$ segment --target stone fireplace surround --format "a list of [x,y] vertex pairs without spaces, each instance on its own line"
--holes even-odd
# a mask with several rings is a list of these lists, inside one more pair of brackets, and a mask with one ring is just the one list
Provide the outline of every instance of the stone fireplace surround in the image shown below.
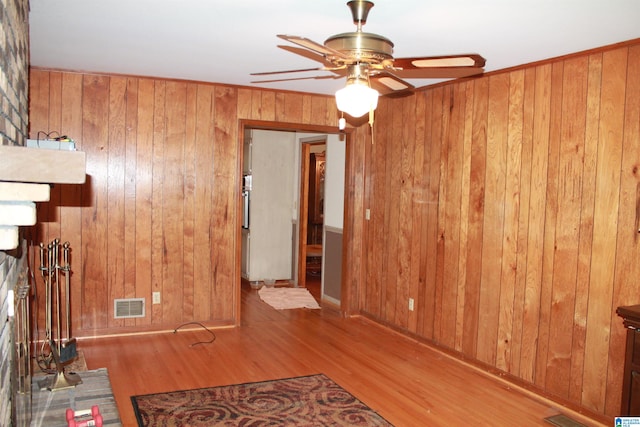
[[[29,44],[28,37],[29,31],[28,22],[29,4],[28,0],[0,0],[0,14],[2,21],[0,28],[0,119],[0,147],[24,146],[28,135]],[[18,245],[20,249],[0,250],[0,355],[0,381],[1,385],[0,398],[0,425],[6,426],[17,425],[27,425],[25,420],[18,420],[16,410],[19,400],[12,398],[13,390],[17,390],[19,385],[12,366],[15,342],[13,328],[20,325],[16,325],[15,316],[9,316],[11,310],[16,307],[16,298],[25,290],[18,284],[25,271],[20,268],[25,265],[26,253],[24,242]],[[27,394],[22,395],[27,401],[31,395]]]
[[15,250],[0,255],[0,294],[2,298],[2,319],[7,319],[2,324],[0,335],[0,350],[3,356],[1,360],[2,402],[0,406],[0,425],[26,426],[30,424],[31,404],[30,336],[29,315],[29,296],[30,292],[26,264],[26,240]]

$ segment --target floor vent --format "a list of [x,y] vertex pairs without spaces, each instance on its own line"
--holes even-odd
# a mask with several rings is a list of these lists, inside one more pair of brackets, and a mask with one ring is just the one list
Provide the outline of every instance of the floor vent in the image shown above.
[[114,318],[118,319],[127,318],[136,318],[145,317],[145,298],[132,298],[128,299],[114,299]]
[[555,426],[562,427],[588,427],[583,424],[576,421],[562,414],[551,416],[543,420]]

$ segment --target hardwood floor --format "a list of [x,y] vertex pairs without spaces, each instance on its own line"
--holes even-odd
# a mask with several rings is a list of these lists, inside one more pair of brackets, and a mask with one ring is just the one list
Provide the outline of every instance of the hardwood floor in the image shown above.
[[[84,352],[89,369],[108,368],[115,396],[124,426],[135,426],[136,422],[130,400],[133,395],[274,379],[319,373],[325,374],[397,426],[441,426],[464,425],[499,426],[550,426],[542,419],[561,412],[549,402],[535,398],[421,343],[414,341],[363,318],[344,318],[335,309],[276,311],[260,300],[256,290],[244,285],[242,292],[242,327],[214,330],[215,342],[208,344],[192,344],[210,339],[209,332],[199,329],[140,336],[114,337],[82,340],[78,345]],[[562,412],[590,426],[601,425],[567,411]],[[318,283],[311,281],[309,287],[312,294],[319,295]]]

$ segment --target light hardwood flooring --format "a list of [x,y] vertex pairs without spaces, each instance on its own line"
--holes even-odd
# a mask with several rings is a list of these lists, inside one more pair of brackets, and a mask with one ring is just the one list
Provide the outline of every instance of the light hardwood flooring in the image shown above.
[[[334,309],[324,306],[322,310],[293,310],[277,311],[260,301],[256,291],[243,285],[242,300],[242,327],[215,329],[215,343],[191,345],[211,338],[206,331],[199,329],[148,335],[80,340],[79,346],[84,352],[89,369],[107,367],[124,427],[137,425],[129,397],[134,395],[275,379],[320,373],[324,373],[396,426],[550,426],[544,418],[561,412],[555,404],[537,398],[431,348],[360,317],[344,318]],[[601,425],[563,409],[562,412],[590,426]],[[318,296],[317,286],[312,280],[308,285],[313,295]]]

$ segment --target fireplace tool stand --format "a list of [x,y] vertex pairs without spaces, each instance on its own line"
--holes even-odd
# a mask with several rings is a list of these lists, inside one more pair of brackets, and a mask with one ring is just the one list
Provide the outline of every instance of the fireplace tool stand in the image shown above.
[[[70,243],[66,241],[62,246],[63,265],[60,265],[60,245],[59,240],[55,239],[45,248],[44,244],[40,242],[40,270],[43,278],[45,290],[45,337],[43,343],[43,353],[48,348],[49,352],[44,361],[48,368],[55,364],[55,372],[39,382],[40,389],[54,391],[74,387],[83,382],[77,373],[65,372],[64,366],[77,357],[76,340],[71,338],[70,321],[70,278],[71,270],[69,262]],[[60,282],[60,271],[65,277],[65,305],[64,310],[66,319],[65,330],[66,334],[63,341],[62,330],[62,309],[61,305],[62,293]]]

